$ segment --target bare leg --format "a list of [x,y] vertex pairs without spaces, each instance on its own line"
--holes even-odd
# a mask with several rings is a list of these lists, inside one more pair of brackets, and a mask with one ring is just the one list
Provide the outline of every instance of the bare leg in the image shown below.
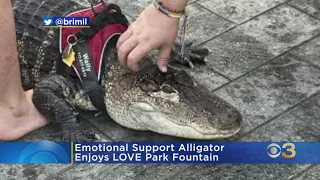
[[47,124],[47,120],[38,112],[33,104],[31,99],[33,91],[25,92],[22,88],[19,67],[14,23],[13,12],[10,0],[1,0],[0,10],[0,73],[0,140],[8,141],[17,139],[36,129],[37,129]]

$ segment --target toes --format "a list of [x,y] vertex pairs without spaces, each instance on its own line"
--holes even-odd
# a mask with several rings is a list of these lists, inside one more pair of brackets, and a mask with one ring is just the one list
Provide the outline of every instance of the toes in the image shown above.
[[56,139],[60,139],[61,142],[85,142],[97,140],[97,136],[98,137],[94,132],[86,130],[67,130],[69,131],[64,131],[54,132],[47,135],[46,134],[46,139],[50,139],[52,140]]
[[92,132],[87,130],[81,130],[83,131],[79,131],[75,134],[75,138],[77,138],[77,141],[80,142],[88,142],[96,140],[96,136],[95,133]]
[[47,137],[52,138],[61,137],[63,135],[62,131],[58,131],[60,132],[55,132],[47,134]]

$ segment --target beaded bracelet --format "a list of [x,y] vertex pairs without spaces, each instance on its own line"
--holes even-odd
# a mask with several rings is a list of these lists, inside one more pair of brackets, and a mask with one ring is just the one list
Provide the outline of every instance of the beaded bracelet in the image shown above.
[[181,11],[176,11],[169,8],[163,5],[164,4],[160,2],[159,4],[157,0],[153,0],[153,5],[161,12],[172,18],[180,18],[185,14],[185,10]]
[[[159,4],[157,0],[153,0],[153,3],[156,8],[161,12],[172,18],[178,18],[178,19],[184,16],[183,27],[181,31],[181,35],[180,42],[181,46],[180,53],[181,58],[184,58],[184,54],[185,54],[184,50],[185,46],[185,39],[187,31],[187,17],[189,16],[190,12],[190,8],[187,8],[182,11],[176,11],[169,8],[165,6],[161,1]],[[193,67],[192,63],[190,62],[192,66],[190,67]]]

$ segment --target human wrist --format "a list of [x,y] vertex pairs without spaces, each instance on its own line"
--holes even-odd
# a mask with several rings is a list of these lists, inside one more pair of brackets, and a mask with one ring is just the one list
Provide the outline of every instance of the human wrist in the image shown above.
[[[170,18],[174,18],[179,19],[183,16],[184,16],[186,12],[185,8],[187,4],[188,0],[184,0],[176,1],[180,3],[176,3],[173,1],[168,1],[168,2],[169,6],[165,4],[165,1],[167,1],[167,0],[153,0],[153,3],[152,3],[156,9],[157,9],[162,13],[170,17]],[[180,9],[178,8],[179,6],[180,8]]]
[[167,15],[166,14],[162,12],[158,9],[152,4],[150,5],[145,9],[149,9],[147,10],[153,14],[151,15],[157,15],[159,17],[163,17],[167,20],[171,22],[176,22],[177,24],[177,26],[180,20],[180,18],[172,18]]
[[187,5],[189,0],[157,0],[158,2],[163,4],[166,7],[178,12],[180,12],[184,11],[184,10]]

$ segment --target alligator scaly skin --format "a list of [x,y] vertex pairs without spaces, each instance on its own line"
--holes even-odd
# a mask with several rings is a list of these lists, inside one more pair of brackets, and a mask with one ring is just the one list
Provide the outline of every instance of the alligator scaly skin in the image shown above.
[[[106,111],[113,120],[119,124],[128,128],[145,131],[152,131],[158,133],[180,137],[199,139],[212,139],[229,137],[235,134],[240,130],[242,121],[241,115],[237,109],[227,102],[209,92],[184,71],[169,66],[167,73],[161,73],[155,64],[150,61],[151,57],[147,56],[141,61],[144,65],[139,72],[134,73],[120,66],[117,58],[116,47],[117,39],[112,39],[106,49],[104,56],[107,60],[101,84],[105,92],[105,99]],[[34,88],[33,100],[35,105],[44,116],[53,121],[61,124],[63,141],[87,141],[90,134],[80,127],[78,120],[78,108],[93,111],[97,110],[81,87],[78,79],[74,76],[56,74],[56,60],[60,58],[59,51],[59,34],[58,29],[46,29],[42,27],[43,16],[62,16],[85,7],[69,0],[62,0],[58,1],[50,0],[16,0],[13,4],[16,25],[17,39],[22,81],[24,89]],[[186,55],[184,59],[179,59],[179,50],[181,46],[177,44],[172,53],[171,59],[181,63],[202,62],[209,53],[204,49],[196,49],[190,45],[185,48]]]
[[17,46],[19,57],[22,85],[25,90],[35,88],[33,100],[36,106],[48,119],[61,124],[64,136],[61,140],[75,141],[88,139],[84,136],[88,133],[81,129],[79,124],[76,109],[68,101],[75,92],[80,92],[80,88],[77,84],[76,78],[56,74],[57,65],[56,61],[61,59],[59,48],[59,28],[43,28],[43,16],[63,16],[72,12],[86,8],[79,4],[68,0],[17,0],[11,1],[13,7],[16,32]]
[[59,28],[54,28],[50,29],[42,27],[43,17],[52,15],[55,16],[64,15],[82,8],[80,5],[72,1],[60,0],[62,1],[52,0],[47,0],[43,1],[39,0],[17,0],[12,2],[11,0],[14,11],[14,16],[16,31],[17,45],[21,69],[22,85],[25,90],[33,88],[40,78],[46,75],[51,74],[56,72],[56,60],[60,58],[59,51],[59,43],[58,39],[59,35]]

